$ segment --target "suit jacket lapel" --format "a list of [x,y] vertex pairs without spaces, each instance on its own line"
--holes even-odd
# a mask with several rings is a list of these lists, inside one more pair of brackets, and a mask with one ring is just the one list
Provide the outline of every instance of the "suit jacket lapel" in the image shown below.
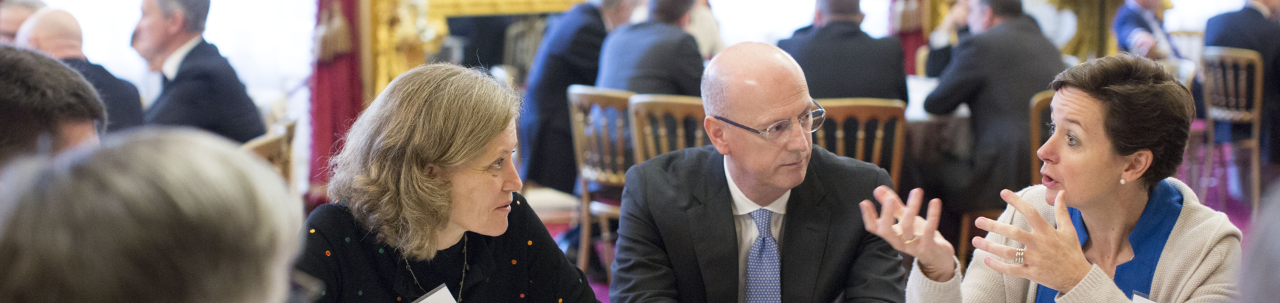
[[815,174],[815,161],[819,153],[815,151],[806,174],[805,181],[791,191],[784,223],[783,237],[780,251],[782,259],[781,269],[782,293],[783,301],[806,302],[814,301],[813,296],[817,286],[818,274],[825,256],[830,216],[822,207],[826,192]]
[[691,204],[687,211],[690,230],[708,302],[737,302],[739,273],[738,268],[738,243],[732,208],[732,198],[727,187],[727,181],[724,174],[723,155],[716,153],[704,163],[702,180],[695,190]]

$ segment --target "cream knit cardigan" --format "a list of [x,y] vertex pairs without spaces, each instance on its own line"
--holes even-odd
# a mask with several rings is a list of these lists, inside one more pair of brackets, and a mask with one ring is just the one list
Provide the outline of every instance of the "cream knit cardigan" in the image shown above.
[[[1154,273],[1149,299],[1159,303],[1182,302],[1231,302],[1237,295],[1237,274],[1241,264],[1241,232],[1228,219],[1226,215],[1201,205],[1195,194],[1183,183],[1172,177],[1167,179],[1183,196],[1183,206],[1178,219],[1165,245]],[[913,266],[906,288],[907,302],[1021,302],[1034,303],[1038,285],[1026,279],[1002,274],[985,265],[981,260],[993,254],[976,249],[966,277],[962,277],[957,265],[956,273],[950,281],[938,282],[928,279],[919,269],[919,265]],[[1068,293],[1057,298],[1056,302],[1132,302],[1096,264],[1085,278]],[[1056,226],[1055,209],[1046,203],[1044,186],[1038,185],[1023,189],[1018,195],[1036,207],[1043,218]],[[1008,207],[998,220],[1030,232],[1031,228],[1025,217]],[[1015,248],[1025,247],[996,233],[989,233],[986,239]]]

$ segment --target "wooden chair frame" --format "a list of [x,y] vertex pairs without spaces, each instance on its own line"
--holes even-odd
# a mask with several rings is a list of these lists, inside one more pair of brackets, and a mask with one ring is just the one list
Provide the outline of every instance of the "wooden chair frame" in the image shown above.
[[1043,164],[1037,153],[1043,143],[1040,142],[1047,139],[1042,137],[1041,130],[1048,121],[1042,121],[1041,115],[1045,109],[1049,108],[1055,91],[1051,90],[1047,90],[1036,94],[1030,99],[1029,125],[1030,143],[1031,175],[1031,185],[1040,184],[1042,177],[1040,170]]
[[[1261,181],[1260,170],[1261,163],[1260,150],[1261,113],[1263,112],[1263,60],[1258,52],[1245,49],[1209,46],[1205,48],[1201,64],[1204,104],[1206,108],[1205,131],[1207,148],[1205,153],[1203,174],[1205,179],[1213,174],[1213,152],[1216,147],[1215,141],[1215,121],[1223,121],[1235,124],[1251,124],[1251,135],[1249,139],[1239,141],[1236,146],[1250,149],[1252,182],[1251,201],[1255,216],[1259,205]],[[1250,75],[1247,69],[1251,66],[1255,69]],[[1247,89],[1250,84],[1254,87],[1251,91]],[[1208,192],[1202,183],[1202,191]],[[1252,83],[1246,82],[1252,76]],[[1224,198],[1220,185],[1219,192]],[[1248,97],[1251,92],[1252,98]]]
[[[641,163],[646,160],[668,152],[688,148],[686,138],[689,131],[694,132],[695,142],[693,147],[709,144],[703,125],[705,113],[701,99],[697,97],[673,95],[658,95],[643,94],[632,96],[629,100],[629,108],[635,163]],[[668,115],[672,116],[678,124],[675,130],[676,142],[674,147],[669,143],[670,139],[668,134],[671,133],[663,119]],[[696,129],[688,130],[682,125],[685,118],[694,118],[696,122]],[[658,124],[650,123],[649,117],[658,117]]]
[[[834,151],[827,146],[825,126],[815,132],[815,142],[820,146],[841,156],[846,156],[872,163],[878,166],[881,161],[884,137],[884,130],[891,120],[897,120],[894,134],[891,163],[888,170],[895,186],[899,184],[907,122],[905,116],[906,103],[900,100],[890,99],[862,98],[843,98],[841,99],[819,99],[815,101],[825,109],[826,118],[824,123],[836,123],[835,131],[836,145]],[[862,124],[854,135],[856,139],[853,155],[847,154],[847,147],[846,134],[843,127],[844,122],[852,118]],[[870,158],[865,153],[866,124],[872,120],[878,120]]]
[[[582,189],[580,210],[579,208],[580,239],[577,266],[586,273],[588,267],[591,239],[592,217],[596,218],[608,249],[602,251],[601,262],[612,263],[612,245],[607,244],[610,237],[609,219],[618,217],[620,213],[615,206],[595,201],[591,196],[588,184],[594,182],[606,186],[622,187],[625,183],[626,164],[624,136],[629,99],[634,93],[625,91],[599,88],[582,85],[573,85],[568,88],[568,102],[573,130],[573,139],[579,176],[579,184]],[[607,108],[617,109],[614,131],[610,132],[606,121],[603,126],[595,124],[598,119],[591,116],[591,109],[603,110]]]

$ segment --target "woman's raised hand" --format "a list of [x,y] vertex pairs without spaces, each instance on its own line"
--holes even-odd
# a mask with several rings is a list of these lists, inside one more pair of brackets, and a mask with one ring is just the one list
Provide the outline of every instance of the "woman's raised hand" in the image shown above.
[[[988,267],[1003,274],[1024,278],[1066,294],[1088,274],[1092,267],[1083,254],[1076,230],[1063,200],[1063,191],[1059,191],[1055,201],[1056,228],[1048,223],[1032,205],[1010,190],[1003,190],[1000,196],[1020,214],[1026,217],[1033,231],[1028,232],[1011,225],[980,217],[976,223],[979,228],[1002,236],[1025,245],[1020,263],[1009,264],[987,256],[983,261]],[[975,237],[972,242],[976,248],[1008,260],[1017,260],[1018,249]]]
[[860,204],[865,229],[881,237],[898,251],[916,257],[922,271],[930,279],[941,282],[950,280],[955,272],[954,249],[952,245],[936,232],[941,212],[941,201],[937,199],[930,201],[927,213],[927,219],[920,217],[918,213],[922,205],[923,190],[916,188],[909,193],[908,202],[905,206],[893,190],[885,186],[880,186],[874,190],[873,194],[883,207],[878,215],[871,201],[864,200]]

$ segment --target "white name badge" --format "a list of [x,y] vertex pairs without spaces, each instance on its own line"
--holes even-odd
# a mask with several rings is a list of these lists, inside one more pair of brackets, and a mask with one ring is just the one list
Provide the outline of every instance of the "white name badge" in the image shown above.
[[1147,298],[1150,297],[1146,294],[1141,293],[1141,292],[1136,291],[1134,292],[1133,301],[1135,303],[1157,303]]
[[436,288],[419,298],[413,301],[413,303],[456,303],[455,299],[445,284],[440,284]]

